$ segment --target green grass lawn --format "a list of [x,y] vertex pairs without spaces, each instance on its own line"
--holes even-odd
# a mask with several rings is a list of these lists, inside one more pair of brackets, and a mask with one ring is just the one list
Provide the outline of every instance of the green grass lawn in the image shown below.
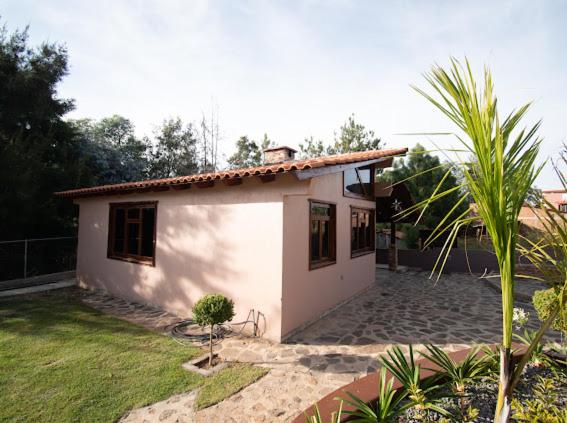
[[131,409],[163,400],[174,394],[189,391],[202,385],[204,387],[197,400],[200,408],[216,403],[262,376],[266,370],[246,365],[238,365],[228,368],[213,376],[206,378],[182,369],[181,364],[203,352],[198,348],[179,344],[170,338],[149,331],[143,328],[100,313],[82,304],[68,291],[60,290],[32,297],[13,297],[0,300],[0,421],[23,422],[66,422],[70,421],[107,422],[115,421]]

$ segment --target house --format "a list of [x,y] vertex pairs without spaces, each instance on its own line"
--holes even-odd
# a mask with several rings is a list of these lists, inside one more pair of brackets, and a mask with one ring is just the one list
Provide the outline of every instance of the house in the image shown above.
[[[521,207],[518,218],[521,227],[521,232],[525,235],[532,233],[537,233],[544,230],[544,222],[549,218],[544,209],[527,203]],[[542,198],[562,213],[567,213],[567,191],[563,189],[557,189],[553,190],[543,190],[541,193]],[[480,238],[484,236],[486,231],[480,219],[473,222],[472,226],[474,230],[474,235]],[[474,216],[478,215],[476,208],[476,204],[472,203],[470,205],[471,214]]]
[[375,200],[373,190],[375,169],[391,166],[394,156],[406,153],[406,148],[349,153],[306,160],[294,160],[295,149],[279,147],[265,151],[265,165],[252,168],[87,188],[56,193],[59,197],[72,198],[80,208],[78,242],[77,277],[81,287],[103,290],[128,300],[153,304],[182,316],[190,316],[192,305],[206,293],[222,293],[235,301],[236,322],[246,319],[252,309],[259,322],[259,328],[264,337],[276,341],[283,340],[299,327],[315,319],[330,308],[365,289],[375,279]]

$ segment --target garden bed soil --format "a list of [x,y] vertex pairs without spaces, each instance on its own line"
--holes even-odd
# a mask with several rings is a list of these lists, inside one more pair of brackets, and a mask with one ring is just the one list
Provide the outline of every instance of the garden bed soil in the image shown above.
[[[527,366],[524,372],[522,378],[515,391],[514,395],[524,406],[527,401],[536,399],[533,388],[538,382],[540,377],[552,379],[554,387],[547,397],[551,404],[561,410],[567,409],[567,374],[563,372],[554,372],[546,367]],[[466,408],[470,405],[478,410],[478,416],[474,418],[474,422],[493,422],[498,386],[496,381],[486,378],[467,387]],[[441,406],[453,415],[458,415],[460,407],[458,403],[459,399],[454,397],[447,397],[442,399]],[[409,410],[397,420],[401,423],[415,423],[424,421],[418,419],[414,411]],[[442,420],[443,416],[435,412],[429,412],[428,421],[433,422]],[[452,422],[460,422],[463,420],[456,418],[447,418]],[[452,395],[447,389],[443,394]],[[512,411],[513,418],[515,411],[513,406]],[[512,418],[511,422],[518,421]]]
[[219,355],[215,354],[213,355],[212,366],[209,365],[209,354],[207,353],[192,360],[188,362],[183,364],[183,368],[187,370],[195,372],[204,376],[209,376],[227,367],[228,363],[223,361]]

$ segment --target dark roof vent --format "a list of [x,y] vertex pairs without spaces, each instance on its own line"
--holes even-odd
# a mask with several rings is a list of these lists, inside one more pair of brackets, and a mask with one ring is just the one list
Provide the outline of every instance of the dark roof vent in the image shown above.
[[268,165],[272,164],[276,164],[294,160],[297,150],[287,146],[279,146],[270,148],[264,150],[264,164]]

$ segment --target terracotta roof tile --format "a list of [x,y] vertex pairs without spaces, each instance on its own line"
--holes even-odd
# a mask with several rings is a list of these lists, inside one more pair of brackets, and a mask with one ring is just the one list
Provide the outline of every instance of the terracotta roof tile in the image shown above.
[[290,161],[277,164],[259,166],[255,167],[183,176],[169,178],[148,180],[76,189],[54,193],[56,196],[73,198],[97,195],[112,195],[148,189],[176,187],[185,186],[196,182],[215,181],[232,179],[271,174],[285,173],[293,171],[300,171],[328,166],[348,164],[404,154],[407,152],[407,148],[374,150],[327,156],[310,159]]

